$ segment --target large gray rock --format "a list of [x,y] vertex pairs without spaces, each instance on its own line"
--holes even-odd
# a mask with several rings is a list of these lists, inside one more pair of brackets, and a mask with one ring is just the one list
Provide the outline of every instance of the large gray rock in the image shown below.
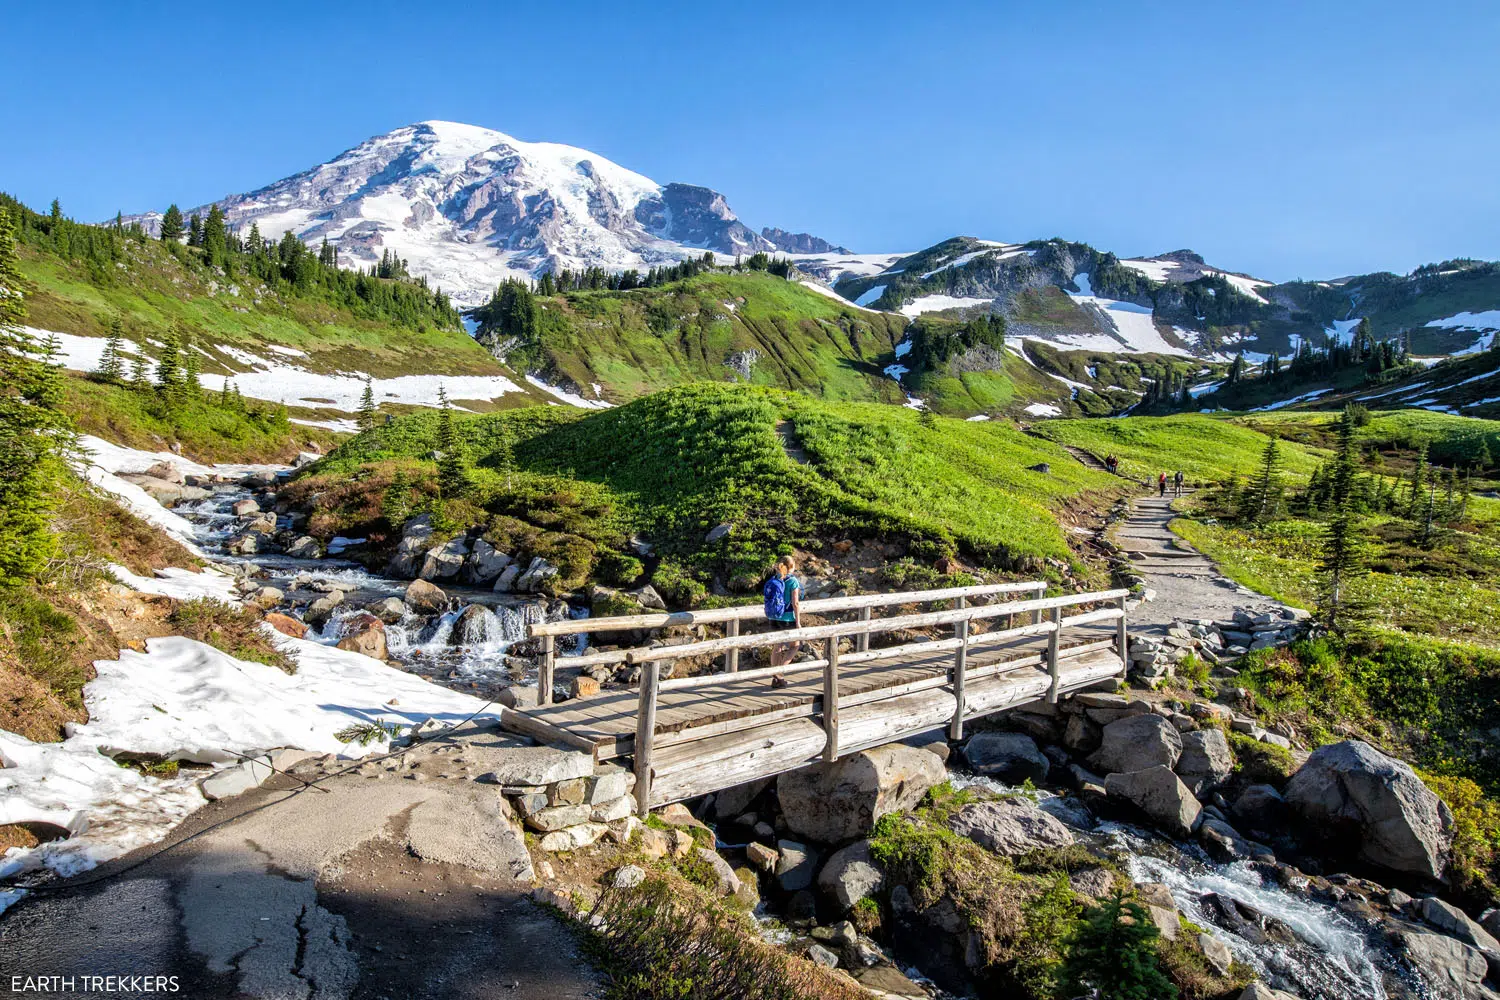
[[477,584],[486,584],[497,578],[505,568],[514,561],[510,555],[499,550],[482,537],[474,543],[472,552],[463,570],[464,580]]
[[788,827],[797,834],[818,842],[839,843],[868,835],[881,815],[912,809],[934,785],[946,780],[946,770],[936,754],[899,744],[892,744],[846,756],[837,762],[818,764],[780,775],[777,780],[777,796]]
[[1237,1000],[1300,1000],[1296,996],[1279,990],[1273,989],[1259,982],[1252,982],[1239,995]]
[[402,529],[402,537],[387,567],[387,574],[401,578],[410,578],[416,576],[430,543],[433,530],[430,514],[421,514],[405,522]]
[[342,591],[333,591],[309,604],[303,614],[303,619],[307,624],[320,629],[329,621],[338,607],[343,603],[345,596]]
[[1427,897],[1416,901],[1416,911],[1426,923],[1477,948],[1500,956],[1500,942],[1482,926],[1470,918],[1458,907],[1435,897]]
[[1182,738],[1182,753],[1174,770],[1196,797],[1202,797],[1221,786],[1232,773],[1234,762],[1233,756],[1224,733],[1215,727],[1184,734]]
[[1182,752],[1182,737],[1170,721],[1156,714],[1144,714],[1114,721],[1103,727],[1100,748],[1091,759],[1092,765],[1102,773],[1137,771],[1160,765],[1170,768],[1175,766]]
[[777,844],[778,856],[775,869],[775,874],[783,891],[792,892],[806,889],[813,883],[817,868],[818,855],[816,851],[802,843],[781,839]]
[[1490,1000],[1497,995],[1483,985],[1489,966],[1484,954],[1478,949],[1456,938],[1432,932],[1414,924],[1402,924],[1394,937],[1408,962],[1418,970],[1435,997],[1457,1000]]
[[1006,855],[1021,854],[1035,849],[1067,846],[1074,843],[1073,835],[1062,822],[1025,800],[1008,799],[967,805],[958,811],[949,822],[952,830],[995,852]]
[[884,885],[884,875],[871,858],[869,841],[861,840],[834,853],[824,865],[817,878],[818,888],[834,902],[841,913],[849,910],[862,898],[874,895]]
[[721,790],[715,794],[714,809],[716,819],[723,820],[732,819],[744,813],[752,801],[771,784],[772,779],[766,778],[744,783]]
[[1285,800],[1273,786],[1265,784],[1248,786],[1234,802],[1231,810],[1234,818],[1243,828],[1254,834],[1269,835],[1282,830],[1289,817],[1289,809]]
[[1105,787],[1109,797],[1126,802],[1138,809],[1159,827],[1173,836],[1186,837],[1196,829],[1202,814],[1201,805],[1173,771],[1163,764],[1131,772],[1115,772],[1105,778]]
[[1358,857],[1377,866],[1439,879],[1448,863],[1453,833],[1453,817],[1445,804],[1423,784],[1409,766],[1384,754],[1363,742],[1350,740],[1317,749],[1287,783],[1284,795],[1292,810],[1317,836],[1357,846]]
[[405,593],[405,605],[420,614],[428,615],[441,613],[446,610],[448,602],[447,594],[440,588],[424,580],[416,580],[409,585]]
[[695,850],[696,856],[707,864],[713,871],[717,879],[716,891],[719,896],[731,896],[740,891],[740,879],[726,860],[716,852],[702,846],[697,846]]
[[1031,737],[1020,733],[987,731],[974,734],[964,745],[963,753],[970,767],[977,774],[988,776],[1012,784],[1020,784],[1029,779],[1035,783],[1042,783],[1046,778],[1051,765]]
[[466,537],[458,536],[441,545],[428,550],[423,560],[419,575],[422,580],[447,579],[455,578],[462,568],[469,551],[469,545]]
[[294,558],[317,559],[322,557],[323,551],[322,545],[315,537],[303,535],[294,539],[285,549],[285,554]]
[[525,571],[516,578],[513,585],[514,591],[530,593],[540,591],[549,579],[557,575],[559,571],[558,567],[540,557],[534,557]]

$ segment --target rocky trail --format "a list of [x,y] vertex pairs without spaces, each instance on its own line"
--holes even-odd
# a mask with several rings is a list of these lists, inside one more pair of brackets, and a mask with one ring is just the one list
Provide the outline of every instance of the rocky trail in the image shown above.
[[1129,515],[1112,529],[1109,536],[1126,556],[1153,596],[1130,612],[1131,629],[1150,633],[1161,631],[1177,621],[1199,619],[1230,619],[1240,608],[1255,613],[1283,610],[1281,603],[1243,587],[1224,576],[1210,559],[1170,531],[1173,495],[1147,496],[1132,499]]

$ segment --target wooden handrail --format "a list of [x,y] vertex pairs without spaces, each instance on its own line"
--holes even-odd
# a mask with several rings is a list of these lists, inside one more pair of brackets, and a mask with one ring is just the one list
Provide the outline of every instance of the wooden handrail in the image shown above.
[[627,662],[634,664],[662,661],[791,642],[812,641],[870,632],[881,632],[942,625],[1031,611],[1040,611],[1117,599],[1128,594],[1128,589],[1112,590],[990,605],[842,623],[708,640],[672,646],[636,648],[627,651]]
[[[702,610],[534,623],[527,626],[529,637],[616,630],[649,629],[675,625],[711,624],[763,617],[763,607],[759,602],[731,607]],[[930,590],[858,595],[802,601],[801,609],[804,614],[815,614],[905,604],[1045,590],[1047,584],[1041,580]]]

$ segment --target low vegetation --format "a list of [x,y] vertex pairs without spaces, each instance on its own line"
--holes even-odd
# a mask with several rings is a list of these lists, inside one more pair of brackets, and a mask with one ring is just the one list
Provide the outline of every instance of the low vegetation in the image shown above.
[[295,663],[276,648],[256,611],[247,607],[236,608],[212,598],[201,598],[177,603],[167,617],[167,622],[177,634],[212,646],[238,659],[274,666],[289,674],[295,672]]
[[[1036,424],[1034,431],[1049,440],[1088,452],[1100,459],[1110,455],[1118,457],[1124,475],[1154,482],[1158,473],[1182,470],[1191,482],[1210,482],[1248,473],[1258,465],[1269,436],[1240,422],[1201,415],[1178,415],[1162,417],[1130,417],[1107,420],[1050,420]],[[1287,473],[1308,474],[1318,465],[1317,451],[1289,442],[1282,447],[1282,460]]]

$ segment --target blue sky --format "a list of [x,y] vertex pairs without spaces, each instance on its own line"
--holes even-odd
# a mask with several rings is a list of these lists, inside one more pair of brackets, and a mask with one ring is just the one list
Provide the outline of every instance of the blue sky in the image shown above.
[[1500,3],[996,3],[510,4],[361,2],[357,4],[71,4],[57,0],[7,10],[7,82],[0,105],[0,187],[41,208],[55,195],[78,218],[201,202],[257,187],[325,160],[370,136],[422,119],[444,118],[586,147],[656,179],[716,187],[749,225],[807,230],[862,251],[913,250],[958,233],[1017,241],[1059,235],[1132,256],[1191,246],[1219,265],[1278,280],[1410,267],[1453,256],[1500,258]]

